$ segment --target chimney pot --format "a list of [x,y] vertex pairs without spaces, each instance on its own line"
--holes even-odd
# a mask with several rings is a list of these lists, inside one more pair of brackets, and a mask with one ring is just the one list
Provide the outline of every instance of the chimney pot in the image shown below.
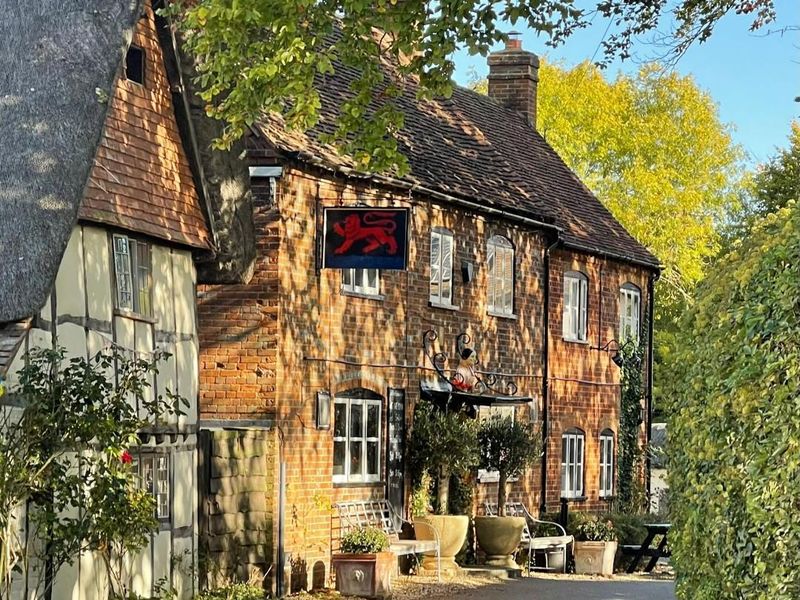
[[507,38],[505,46],[505,50],[521,50],[522,46],[521,33],[514,31],[512,31],[507,34]]
[[507,108],[521,113],[532,127],[536,128],[536,111],[538,76],[539,60],[535,54],[522,49],[520,34],[516,32],[510,32],[507,37],[505,49],[489,55],[488,93],[490,97]]

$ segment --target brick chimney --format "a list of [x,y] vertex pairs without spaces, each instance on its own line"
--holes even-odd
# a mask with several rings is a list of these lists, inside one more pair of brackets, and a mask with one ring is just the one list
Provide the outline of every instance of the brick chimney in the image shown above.
[[490,54],[488,58],[489,71],[488,80],[488,95],[506,107],[522,113],[532,127],[536,128],[536,114],[537,92],[539,60],[536,54],[523,50],[519,32],[510,32],[504,50]]

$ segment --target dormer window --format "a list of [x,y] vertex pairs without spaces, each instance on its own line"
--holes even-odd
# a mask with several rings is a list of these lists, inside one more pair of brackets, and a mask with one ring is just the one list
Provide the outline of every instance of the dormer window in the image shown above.
[[112,238],[114,261],[114,269],[116,292],[116,306],[119,310],[147,317],[152,316],[151,295],[152,284],[151,269],[151,255],[149,243],[116,233]]
[[145,80],[145,53],[142,48],[135,46],[130,46],[127,52],[125,62],[125,76],[128,81],[144,86]]

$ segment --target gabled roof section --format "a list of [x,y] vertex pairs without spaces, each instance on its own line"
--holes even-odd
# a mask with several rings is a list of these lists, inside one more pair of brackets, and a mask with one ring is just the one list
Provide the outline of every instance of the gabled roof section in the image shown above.
[[[426,101],[416,99],[417,83],[406,79],[399,106],[405,116],[405,125],[399,134],[399,147],[410,163],[410,172],[404,179],[427,188],[527,217],[534,216],[563,229],[562,237],[565,246],[594,254],[606,255],[652,268],[658,268],[659,260],[633,238],[567,166],[558,155],[519,113],[504,108],[490,98],[457,86],[451,98]],[[357,71],[338,65],[335,74],[319,78],[318,85],[322,102],[320,121],[316,127],[304,133],[286,131],[279,116],[268,116],[257,126],[261,133],[281,151],[293,154],[302,160],[312,158],[336,169],[348,169],[354,166],[349,157],[339,155],[333,147],[322,142],[322,135],[333,132],[338,107],[349,94],[349,85],[358,75]],[[386,81],[392,79],[388,65],[385,70]]]
[[61,0],[39,0],[27,2],[0,0],[0,147],[0,322],[15,321],[35,313],[44,303],[54,280],[81,202],[100,137],[108,106],[107,101],[131,31],[141,12],[140,2],[133,0],[104,0],[100,2],[73,2],[66,4]]

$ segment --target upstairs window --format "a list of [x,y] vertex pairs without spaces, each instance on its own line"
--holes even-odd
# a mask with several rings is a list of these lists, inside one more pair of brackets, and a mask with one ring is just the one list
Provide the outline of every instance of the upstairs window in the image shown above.
[[116,292],[116,305],[118,309],[149,317],[152,313],[152,302],[151,249],[148,243],[125,235],[114,234],[112,238],[114,259],[114,269]]
[[588,279],[583,273],[571,271],[564,274],[563,307],[563,338],[570,341],[587,341],[587,311]]
[[142,48],[135,46],[130,46],[126,54],[125,65],[125,76],[127,80],[143,86],[145,81],[145,53]]
[[626,283],[620,289],[620,314],[619,337],[622,342],[630,339],[638,343],[640,335],[640,315],[641,293],[638,287],[630,283]]
[[487,246],[488,252],[488,304],[489,312],[501,315],[513,315],[514,293],[514,249],[509,240],[500,236],[494,236],[489,239]]
[[376,482],[380,480],[380,465],[382,430],[382,420],[381,416],[382,400],[378,395],[368,390],[355,390],[335,399],[334,405],[333,470],[333,483],[362,482]]
[[600,460],[599,467],[600,471],[599,492],[599,496],[602,498],[612,497],[614,492],[614,434],[611,430],[607,429],[600,434]]
[[431,231],[431,261],[429,299],[432,304],[448,306],[453,305],[453,272],[454,250],[454,238],[451,232],[441,229]]
[[584,478],[584,442],[585,438],[583,432],[577,429],[570,429],[562,435],[561,472],[561,497],[566,498],[579,498],[583,496],[584,490],[583,484]]
[[378,269],[344,269],[342,272],[342,290],[351,293],[377,297],[380,296],[380,274]]
[[155,500],[155,517],[162,522],[170,519],[170,481],[169,456],[165,454],[143,454],[133,459],[133,472],[138,475],[141,488],[147,490]]

